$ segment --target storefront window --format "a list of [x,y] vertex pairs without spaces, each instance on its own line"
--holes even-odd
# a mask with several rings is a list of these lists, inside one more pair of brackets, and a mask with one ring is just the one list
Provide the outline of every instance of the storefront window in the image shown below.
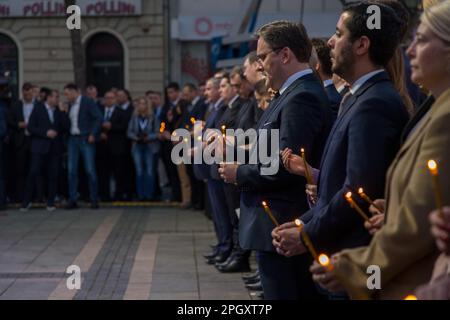
[[16,43],[8,36],[4,34],[0,33],[0,77],[7,79],[10,85],[12,96],[13,99],[17,99],[19,90],[19,76],[18,53],[18,49]]
[[95,33],[92,37],[89,38],[86,47],[86,53],[87,83],[95,85],[98,89],[99,95],[103,96],[105,92],[113,87],[120,88],[124,88],[124,52],[121,42],[113,35],[106,32]]

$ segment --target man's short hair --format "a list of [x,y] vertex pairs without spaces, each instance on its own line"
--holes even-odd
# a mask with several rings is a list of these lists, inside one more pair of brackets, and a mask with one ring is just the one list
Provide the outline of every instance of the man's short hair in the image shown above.
[[369,55],[372,62],[377,65],[381,66],[385,66],[392,57],[400,42],[401,38],[401,32],[398,31],[402,28],[402,23],[392,8],[381,4],[376,4],[380,9],[381,28],[379,29],[375,28],[371,29],[368,28],[367,22],[370,16],[367,12],[367,8],[374,3],[362,2],[350,3],[344,7],[343,12],[347,12],[351,17],[346,21],[346,26],[350,33],[350,40],[353,42],[362,37],[365,36],[370,40]]
[[211,78],[206,81],[207,83],[210,82],[215,88],[219,88],[220,86],[221,79],[214,77]]
[[192,83],[186,83],[184,86],[184,88],[188,88],[191,91],[197,91],[197,86]]
[[66,84],[64,87],[64,91],[66,89],[72,90],[79,91],[79,87],[76,84],[72,83],[68,83],[70,84]]
[[299,62],[308,63],[311,55],[312,45],[305,28],[302,23],[295,23],[287,21],[276,21],[265,25],[257,31],[256,36],[263,39],[273,51],[284,49],[283,48],[287,47],[292,51]]
[[237,75],[242,79],[246,78],[244,76],[244,70],[242,66],[236,66],[231,70],[230,74],[230,78],[231,78]]
[[252,64],[258,61],[258,59],[256,51],[253,51],[248,54],[247,55],[243,61],[248,60],[250,64]]
[[44,95],[43,96],[44,101],[46,101],[49,96],[51,95],[53,90],[47,87],[42,87],[40,91],[40,94]]
[[34,88],[33,84],[32,84],[29,82],[25,82],[22,86],[22,90],[24,91],[28,91]]
[[332,71],[332,63],[330,54],[331,50],[326,41],[323,40],[318,38],[312,38],[311,41],[315,50],[323,72],[327,75],[331,77],[333,72]]
[[168,84],[166,88],[166,90],[171,89],[173,89],[177,91],[180,91],[180,87],[178,83],[174,82],[172,82]]
[[149,91],[146,91],[145,95],[148,95],[153,94],[157,95],[161,97],[162,93],[161,95],[161,92],[152,90],[147,90]]

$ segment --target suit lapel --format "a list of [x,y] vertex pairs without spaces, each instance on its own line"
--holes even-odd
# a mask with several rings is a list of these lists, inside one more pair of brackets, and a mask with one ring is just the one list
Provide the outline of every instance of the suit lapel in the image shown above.
[[385,71],[375,75],[371,78],[367,80],[355,94],[351,96],[347,102],[348,106],[344,110],[341,115],[339,115],[328,137],[327,141],[321,160],[320,168],[322,168],[331,143],[332,138],[336,131],[340,126],[342,124],[343,120],[356,103],[359,97],[367,91],[371,87],[376,84],[383,81],[390,81],[387,74]]

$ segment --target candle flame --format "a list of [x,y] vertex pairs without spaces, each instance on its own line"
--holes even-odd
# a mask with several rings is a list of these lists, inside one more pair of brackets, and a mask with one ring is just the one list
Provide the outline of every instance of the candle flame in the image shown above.
[[323,266],[326,267],[330,265],[330,261],[329,257],[325,254],[320,254],[318,258],[319,263]]
[[359,188],[358,191],[358,192],[360,195],[364,194],[364,192],[363,188]]
[[194,117],[191,117],[190,120],[192,124],[195,124],[196,120]]
[[436,161],[432,160],[429,160],[428,163],[428,168],[431,170],[437,170],[437,165]]
[[301,153],[305,153],[305,149],[301,148]]
[[345,196],[347,199],[351,199],[352,197],[352,192],[348,192]]
[[412,295],[408,295],[408,296],[403,299],[406,300],[418,300],[418,298],[416,296]]
[[293,222],[297,225],[295,226],[302,227],[303,225],[303,224],[301,220],[299,219],[297,219]]
[[265,207],[267,207],[268,206],[266,201],[262,201],[262,205]]

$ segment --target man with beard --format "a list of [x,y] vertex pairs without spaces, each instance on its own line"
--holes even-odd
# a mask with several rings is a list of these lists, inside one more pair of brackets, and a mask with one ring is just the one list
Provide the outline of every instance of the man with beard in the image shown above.
[[[393,55],[399,43],[399,39],[395,37],[400,23],[395,13],[391,8],[380,5],[381,18],[383,22],[381,30],[367,28],[366,22],[368,18],[367,9],[370,4],[359,2],[345,7],[337,24],[336,32],[330,39],[328,43],[331,48],[332,71],[350,84],[349,93],[344,97],[340,107],[339,114],[328,139],[320,165],[320,173],[316,182],[318,186],[318,203],[300,218],[304,224],[302,231],[308,235],[318,252],[334,253],[346,248],[352,248],[366,245],[370,242],[371,236],[364,227],[364,221],[350,206],[345,197],[347,193],[363,187],[365,192],[375,199],[383,197],[386,172],[399,148],[401,133],[408,119],[408,114],[400,96],[395,89],[384,68]],[[273,230],[272,234],[277,251],[287,257],[307,254],[305,244],[301,239],[299,228],[293,223],[287,223]],[[289,171],[304,175],[305,169],[300,157],[291,155],[283,154],[283,162]],[[369,205],[354,195],[353,200],[367,212]],[[330,294],[329,298],[334,299],[346,298],[345,293]]]

